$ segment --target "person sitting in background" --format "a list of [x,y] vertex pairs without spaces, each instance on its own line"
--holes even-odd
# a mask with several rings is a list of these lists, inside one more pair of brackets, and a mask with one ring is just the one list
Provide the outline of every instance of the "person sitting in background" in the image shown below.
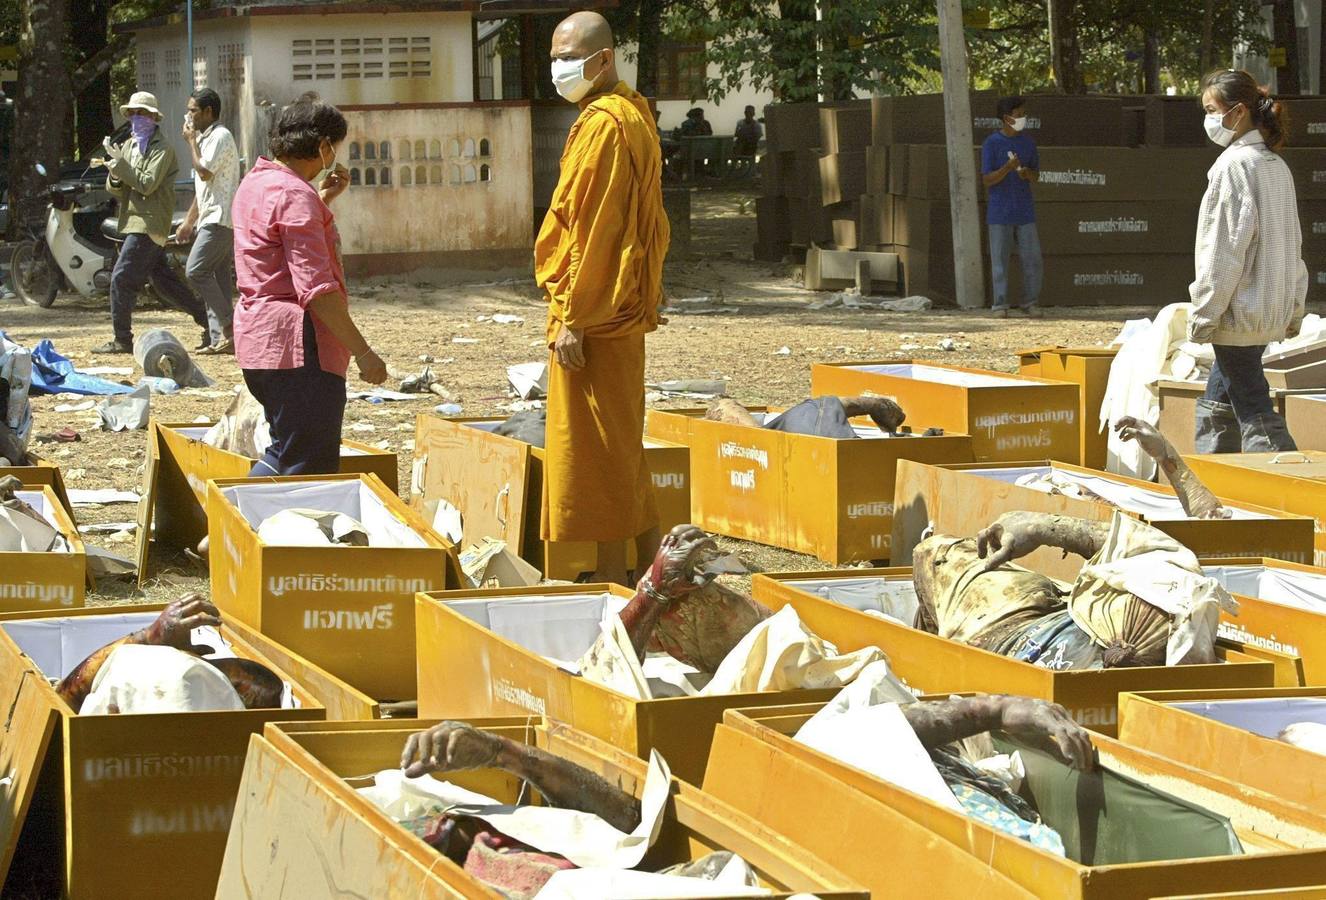
[[744,157],[752,157],[757,154],[759,143],[763,136],[763,127],[755,116],[756,108],[751,105],[746,105],[743,119],[737,123],[734,133],[734,155]]
[[688,111],[685,119],[676,132],[677,137],[690,137],[709,136],[713,134],[711,124],[705,119],[703,109],[696,107]]

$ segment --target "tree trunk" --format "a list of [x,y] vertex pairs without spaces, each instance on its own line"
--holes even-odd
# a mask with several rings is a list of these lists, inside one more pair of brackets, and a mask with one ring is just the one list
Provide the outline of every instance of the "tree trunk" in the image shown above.
[[814,0],[778,0],[780,18],[783,22],[803,24],[807,27],[795,29],[798,33],[796,37],[789,36],[789,28],[781,28],[771,36],[771,53],[778,69],[796,73],[795,87],[776,99],[782,102],[815,102],[819,94],[819,72],[815,22],[816,18],[816,8]]
[[[108,70],[88,83],[87,87],[72,86],[77,95],[76,108],[77,147],[81,156],[91,155],[103,140],[114,128],[111,97],[111,78]],[[103,0],[71,0],[71,19],[80,25],[72,31],[71,38],[80,64],[90,59],[105,48],[108,42],[109,20],[109,4]]]
[[[70,150],[70,136],[66,129],[71,108],[69,78],[64,52],[68,40],[69,0],[27,0],[24,4],[24,24],[20,39],[18,66],[18,94],[15,101],[15,139],[12,144],[11,196],[20,199],[33,196],[58,175],[61,159]],[[21,215],[10,215],[10,234],[15,234]],[[39,176],[33,167],[38,163],[44,164],[48,173],[47,179]]]
[[1047,0],[1053,74],[1059,91],[1068,94],[1080,94],[1085,92],[1080,63],[1080,48],[1078,44],[1074,14],[1074,0]]
[[658,79],[662,28],[661,23],[664,0],[640,0],[638,18],[638,40],[637,83],[634,88],[645,97],[656,97],[658,93]]
[[1276,68],[1277,78],[1277,93],[1283,95],[1291,95],[1300,93],[1297,28],[1293,0],[1275,0],[1273,17],[1275,46],[1283,49],[1285,56],[1285,65]]
[[1160,41],[1158,33],[1153,29],[1147,29],[1144,38],[1143,61],[1143,94],[1161,94],[1160,81]]
[[1204,77],[1214,66],[1214,6],[1215,0],[1205,0],[1204,5],[1199,61],[1200,72]]

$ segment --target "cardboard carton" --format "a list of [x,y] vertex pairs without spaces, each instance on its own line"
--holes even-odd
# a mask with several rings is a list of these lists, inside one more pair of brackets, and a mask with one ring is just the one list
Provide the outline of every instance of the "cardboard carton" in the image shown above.
[[[805,553],[835,564],[888,558],[892,527],[893,477],[899,457],[963,463],[972,459],[971,439],[965,435],[889,438],[872,423],[857,426],[861,439],[836,440],[705,420],[701,411],[692,411],[687,440],[691,451],[692,502],[690,519],[705,530]],[[687,414],[653,410],[647,418],[647,429],[676,434],[685,427],[666,420]],[[753,413],[757,421],[771,418],[782,410]],[[911,429],[916,434],[926,429],[922,422]]]
[[820,193],[821,204],[827,206],[855,198],[866,191],[866,156],[865,149],[833,153],[819,157]]
[[[317,900],[356,895],[364,897],[495,897],[499,895],[408,831],[353,789],[366,772],[395,768],[408,733],[437,724],[429,721],[362,723],[332,732],[276,725],[253,737],[241,787],[240,812],[231,831],[216,896],[225,900],[255,896]],[[695,859],[719,849],[732,851],[750,863],[773,896],[867,897],[863,889],[829,864],[790,843],[757,821],[674,777],[659,833],[642,867],[655,870]],[[536,727],[500,719],[474,721],[475,726],[574,761],[638,796],[645,781],[646,764],[563,725],[547,722]],[[520,781],[499,770],[477,769],[436,776],[503,802],[515,803],[525,796]]]
[[1263,689],[1187,689],[1123,693],[1120,697],[1120,740],[1139,748],[1318,811],[1326,801],[1326,756],[1277,739],[1281,729],[1295,722],[1326,722],[1326,689],[1319,687]]
[[[1304,563],[1312,560],[1313,520],[1251,504],[1222,501],[1234,513],[1231,519],[1187,519],[1172,488],[1058,462],[1031,462],[936,466],[901,460],[898,465],[892,559],[895,565],[911,565],[912,553],[926,527],[949,535],[974,536],[1007,511],[1043,512],[1108,523],[1116,509],[1151,524],[1204,558],[1269,557]],[[1043,548],[1028,556],[1025,565],[1053,577],[1073,581],[1081,562],[1055,549]],[[1015,483],[1020,478],[1053,475],[1106,499],[1095,500],[1048,493]]]
[[37,609],[49,611],[83,606],[87,576],[86,551],[76,526],[50,486],[15,491],[16,498],[32,507],[53,528],[64,538],[68,548],[43,552],[0,551],[0,611]]
[[712,731],[725,708],[829,698],[834,690],[812,690],[676,697],[641,701],[571,673],[565,666],[579,660],[599,636],[602,617],[622,609],[634,593],[618,586],[570,585],[519,589],[455,591],[417,597],[419,716],[424,717],[467,718],[500,715],[547,715],[644,759],[652,748],[664,755],[676,777],[696,784],[703,773]]
[[1326,161],[1318,148],[1304,148],[1286,147],[1280,153],[1293,173],[1297,197],[1301,201],[1326,200]]
[[1288,427],[1300,450],[1326,450],[1326,391],[1321,391],[1285,396],[1283,412]]
[[[1052,256],[1045,259],[1040,304],[1044,306],[1133,306],[1140,305],[1155,306],[1187,301],[1187,291],[1192,279],[1192,255],[1188,254],[1105,255],[1100,254]],[[1023,295],[1021,266],[1015,264],[1010,267],[1009,290],[1012,301],[1020,302]]]
[[1289,147],[1326,147],[1326,102],[1319,97],[1278,97],[1283,106],[1287,120],[1286,142]]
[[[375,699],[408,700],[415,696],[413,598],[418,591],[444,589],[461,583],[454,548],[431,530],[416,513],[372,475],[339,475],[263,479],[221,479],[208,482],[209,544],[213,602],[227,615],[241,620]],[[392,546],[270,546],[257,535],[260,523],[279,510],[300,508],[343,512],[391,541]]]
[[1083,727],[1108,734],[1117,733],[1117,696],[1120,691],[1194,686],[1211,687],[1269,687],[1279,682],[1298,685],[1296,658],[1288,653],[1256,649],[1246,652],[1230,640],[1216,645],[1223,661],[1212,665],[1132,667],[1091,670],[1055,670],[983,650],[881,617],[881,596],[900,607],[915,606],[916,596],[910,568],[888,568],[755,575],[752,586],[753,598],[774,610],[790,605],[809,628],[845,652],[875,645],[888,655],[892,669],[914,689],[926,694],[978,691],[1024,695],[1061,703]]
[[1105,469],[1107,454],[1107,435],[1100,425],[1099,418],[1110,370],[1118,348],[1108,347],[1069,348],[1061,347],[1042,347],[1019,351],[1019,373],[1028,376],[1075,383],[1079,386],[1079,414],[1081,453],[1078,463],[1088,468]]
[[893,196],[885,194],[868,194],[862,194],[858,201],[858,238],[863,247],[876,248],[893,243]]
[[1303,253],[1306,259],[1321,260],[1326,253],[1326,201],[1300,201],[1299,206]]
[[[497,418],[444,418],[424,413],[417,418],[415,463],[412,478],[412,505],[421,510],[431,503],[445,498],[461,512],[467,541],[476,542],[488,537],[505,541],[512,550],[552,579],[573,581],[596,568],[597,546],[591,542],[546,542],[541,538],[544,450],[492,432],[504,420]],[[649,464],[663,533],[687,521],[690,513],[689,453],[684,445],[650,437],[645,442],[646,458]],[[634,565],[634,545],[628,542],[628,565]]]
[[1200,480],[1217,495],[1237,501],[1252,502],[1288,513],[1310,517],[1314,520],[1316,537],[1314,562],[1318,565],[1326,564],[1326,452],[1313,450],[1283,453],[1239,453],[1235,454],[1185,455],[1184,459]]
[[869,100],[860,100],[832,106],[821,107],[819,111],[820,127],[820,144],[826,154],[833,154],[863,152],[871,142],[871,106]]
[[[1244,855],[1193,857],[1107,865],[1084,864],[1046,852],[957,811],[840,762],[791,738],[820,705],[728,712],[716,733],[713,756],[704,781],[705,790],[752,814],[814,853],[833,848],[850,872],[881,896],[936,897],[933,879],[946,879],[945,870],[972,858],[1045,900],[1145,900],[1177,890],[1205,891],[1319,884],[1326,861],[1326,823],[1320,813],[1097,734],[1091,735],[1101,766],[1172,797],[1228,818],[1246,851]],[[1082,793],[1065,797],[1044,783],[1045,801],[1054,803],[1067,819],[1060,825],[1090,841],[1095,827],[1129,829],[1134,812],[1103,807],[1099,778],[1085,776],[1078,782]],[[820,817],[809,815],[803,798],[814,798],[816,807],[834,810],[831,829]],[[911,831],[896,828],[900,820],[929,829],[929,841],[911,840]],[[872,879],[862,873],[868,863],[878,875]],[[1128,815],[1126,822],[1111,821],[1110,816]],[[961,896],[962,885],[943,896]],[[928,861],[918,877],[918,859]],[[1175,837],[1183,841],[1191,835],[1179,831]]]
[[[1157,426],[1180,454],[1191,454],[1195,452],[1196,401],[1204,396],[1206,381],[1184,381],[1158,380],[1156,386],[1159,402],[1159,415]],[[1286,390],[1274,387],[1271,391],[1271,398],[1277,412],[1287,417],[1288,404],[1296,393],[1311,394],[1315,389]],[[1311,431],[1303,429],[1306,440],[1311,441]],[[1291,424],[1291,434],[1298,435]]]
[[[139,585],[149,578],[148,564],[152,548],[144,543],[176,548],[195,548],[207,533],[207,482],[212,479],[234,479],[247,477],[255,461],[247,457],[208,445],[202,440],[212,423],[163,423],[153,420],[149,426],[149,453],[156,457],[156,479],[147,481],[144,502],[150,507],[151,518],[146,521],[156,527],[140,528],[137,534],[139,545]],[[339,472],[374,474],[394,493],[398,493],[398,455],[354,441],[344,441],[341,448]]]
[[883,196],[889,193],[890,148],[886,146],[871,146],[866,149],[866,193],[878,196]]
[[326,711],[298,679],[246,644],[238,634],[224,625],[220,632],[236,654],[265,664],[289,683],[300,708],[163,714],[79,715],[56,692],[48,679],[60,679],[94,650],[150,624],[163,607],[159,605],[0,614],[0,693],[12,725],[0,739],[0,759],[11,782],[7,812],[0,820],[5,849],[0,880],[12,859],[10,887],[22,896],[24,885],[58,883],[62,895],[72,898],[210,896],[215,887],[249,736],[271,721],[324,719]]
[[1205,147],[1210,144],[1203,126],[1203,112],[1199,98],[1190,96],[1148,95],[1145,99],[1145,143],[1151,147]]
[[813,102],[771,104],[765,107],[766,141],[770,151],[781,151],[796,150],[800,148],[821,146],[820,121],[820,105]]
[[908,415],[949,431],[971,436],[976,461],[1024,459],[1034,455],[1069,461],[1080,459],[1079,390],[1075,384],[917,360],[813,364],[812,369],[812,396],[856,396],[865,394],[894,397]]
[[898,283],[897,257],[895,253],[859,251],[840,249],[827,249],[812,244],[807,253],[803,286],[810,290],[842,290],[856,285],[856,268],[858,263],[863,261],[868,264],[872,284],[894,284]]
[[1316,388],[1326,388],[1326,341],[1320,341],[1303,347],[1265,356],[1262,361],[1268,385],[1273,389],[1296,390]]

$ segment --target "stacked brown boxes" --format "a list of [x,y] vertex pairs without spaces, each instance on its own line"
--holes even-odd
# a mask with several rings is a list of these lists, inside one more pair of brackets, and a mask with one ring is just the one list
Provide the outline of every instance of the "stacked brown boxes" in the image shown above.
[[766,108],[767,152],[760,166],[763,195],[757,199],[757,239],[755,258],[779,261],[794,247],[803,250],[813,244],[854,250],[860,243],[858,198],[866,192],[867,149],[871,141],[871,113],[870,100],[820,105],[813,103],[775,105]]
[[1303,244],[1303,257],[1308,269],[1308,300],[1326,300],[1326,155],[1321,151],[1326,145],[1326,99],[1310,97],[1283,100],[1287,121],[1286,149],[1282,153],[1294,175],[1299,207]]

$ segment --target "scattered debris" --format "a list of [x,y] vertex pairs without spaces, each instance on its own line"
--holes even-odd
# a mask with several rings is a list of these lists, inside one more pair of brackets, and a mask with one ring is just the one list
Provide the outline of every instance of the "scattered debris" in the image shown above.
[[123,491],[111,488],[88,490],[72,489],[67,491],[68,498],[73,506],[101,506],[125,503],[138,503],[140,499],[139,494],[129,491]]
[[71,443],[80,441],[81,437],[78,432],[71,428],[67,427],[57,432],[45,433],[38,434],[33,438],[38,444],[54,443]]
[[921,345],[913,343],[908,343],[900,345],[899,350],[905,352],[909,352],[922,349]]
[[361,421],[353,423],[350,427],[350,430],[361,433],[367,433],[376,431],[376,426],[370,423]]
[[790,347],[784,346],[775,351],[773,355],[780,356],[791,356],[792,354]]
[[55,406],[53,411],[57,413],[64,413],[79,412],[93,409],[96,405],[96,401],[92,400],[86,400],[74,403],[65,403]]
[[396,402],[409,401],[421,399],[419,394],[400,392],[377,387],[366,391],[347,391],[347,397],[353,399],[360,399],[375,404],[381,404],[387,402]]
[[852,289],[833,293],[826,297],[812,300],[806,307],[811,310],[834,308],[866,309],[899,312],[920,312],[932,309],[932,301],[928,298],[919,295],[896,299],[863,296]]
[[101,523],[82,525],[78,528],[79,532],[85,534],[112,534],[125,531],[132,532],[136,530],[137,526],[136,522],[112,522],[108,523]]
[[116,469],[128,469],[132,465],[131,461],[126,458],[118,457],[117,458],[113,458],[106,463],[108,467]]
[[452,338],[452,344],[478,344],[480,339],[457,336]]
[[523,317],[501,313],[492,315],[491,319],[494,323],[506,325],[515,324],[524,324],[525,320]]
[[150,401],[151,391],[147,385],[142,385],[129,394],[109,397],[98,406],[104,430],[115,432],[146,429],[150,416]]
[[122,377],[131,376],[135,370],[131,367],[101,366],[95,366],[78,370],[81,374],[93,376],[115,376]]
[[98,547],[89,545],[85,547],[88,571],[97,579],[121,576],[131,576],[137,573],[137,566],[131,561]]
[[509,366],[506,371],[511,388],[519,399],[526,400],[531,400],[547,397],[547,363],[534,362]]
[[957,350],[957,343],[951,338],[946,337],[940,340],[938,344],[938,349],[945,351],[952,352]]
[[667,399],[684,398],[699,400],[710,400],[725,396],[727,384],[726,380],[706,379],[681,379],[645,384],[648,390],[647,400],[654,402]]
[[460,404],[452,402],[447,402],[439,405],[435,407],[435,412],[443,416],[460,416],[463,412],[463,408]]
[[545,401],[536,399],[534,400],[518,400],[499,408],[515,413],[534,410],[545,408]]
[[450,399],[452,395],[441,383],[439,378],[432,371],[430,365],[426,364],[421,371],[402,380],[401,385],[401,392],[405,395],[428,393],[438,396],[444,399]]

